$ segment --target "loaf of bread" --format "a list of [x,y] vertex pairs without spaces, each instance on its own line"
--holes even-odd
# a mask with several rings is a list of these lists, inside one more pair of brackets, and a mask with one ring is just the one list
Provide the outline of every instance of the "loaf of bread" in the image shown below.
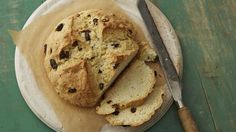
[[130,65],[120,76],[116,81],[112,87],[106,92],[104,98],[96,109],[96,113],[103,115],[108,114],[115,113],[120,110],[132,106],[137,106],[141,105],[144,101],[144,100],[152,91],[155,83],[155,79],[154,70],[153,70],[147,65],[143,61],[136,59]]
[[151,119],[151,118],[155,113],[156,110],[161,107],[163,101],[162,96],[164,94],[163,85],[161,86],[155,85],[153,92],[149,95],[146,101],[141,106],[135,107],[130,107],[126,109],[117,111],[117,112],[106,116],[106,119],[110,124],[115,125],[123,125],[134,126],[138,126],[142,124]]
[[45,59],[44,64],[48,77],[59,96],[73,104],[83,107],[89,107],[94,106],[106,90],[134,57],[137,53],[139,48],[134,39],[135,35],[135,31],[133,25],[123,17],[116,14],[106,12],[102,10],[87,10],[72,15],[62,20],[46,39],[44,47]]

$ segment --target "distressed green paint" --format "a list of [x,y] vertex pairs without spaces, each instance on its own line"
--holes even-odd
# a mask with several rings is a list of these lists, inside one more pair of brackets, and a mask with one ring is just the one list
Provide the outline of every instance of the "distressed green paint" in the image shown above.
[[12,42],[8,33],[7,32],[8,29],[15,29],[20,30],[27,19],[30,15],[37,7],[42,1],[30,0],[9,0],[11,1],[0,0],[1,7],[0,8],[0,55],[0,114],[0,132],[43,132],[52,131],[37,118],[31,111],[24,101],[19,91],[15,76],[14,63],[14,57],[15,47]]
[[[189,107],[193,114],[201,132],[212,132],[216,131],[223,132],[232,132],[236,131],[236,89],[234,88],[236,85],[236,51],[236,0],[182,0],[152,0],[163,12],[168,18],[172,24],[176,32],[180,39],[184,57],[184,70],[183,83],[184,89],[183,93],[185,102]],[[1,7],[0,8],[0,69],[0,131],[7,132],[17,131],[22,132],[48,132],[53,131],[42,123],[30,110],[20,94],[15,77],[14,64],[14,53],[15,47],[12,43],[6,29],[21,29],[23,25],[32,12],[43,2],[39,0],[12,0],[8,1],[0,0]],[[161,132],[179,132],[183,131],[178,120],[175,106],[172,107],[159,123],[152,127],[148,132],[160,131]]]
[[236,70],[235,71],[236,63],[235,59],[236,43],[236,16],[235,12],[236,8],[236,1],[232,0],[187,0],[173,0],[169,1],[161,0],[156,0],[155,2],[170,20],[174,27],[180,39],[184,57],[184,76],[183,80],[184,86],[184,99],[186,103],[192,111],[195,117],[201,131],[220,131],[231,132],[236,131],[236,89],[234,88],[235,84]]

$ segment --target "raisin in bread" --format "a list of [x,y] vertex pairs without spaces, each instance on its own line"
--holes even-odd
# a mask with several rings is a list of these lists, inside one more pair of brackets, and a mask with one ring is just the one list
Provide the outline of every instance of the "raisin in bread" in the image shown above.
[[130,107],[126,109],[119,111],[117,111],[114,113],[106,116],[106,119],[110,124],[115,125],[125,125],[134,126],[138,126],[151,119],[151,118],[155,113],[155,112],[161,105],[163,101],[162,98],[163,92],[164,94],[163,86],[155,86],[153,92],[149,95],[147,99],[144,103],[143,105],[136,107]]
[[48,77],[59,96],[73,104],[84,107],[90,107],[95,105],[104,92],[112,83],[137,53],[139,48],[134,39],[135,35],[135,31],[132,24],[123,17],[116,14],[105,12],[101,10],[89,10],[77,13],[70,16],[61,21],[47,39],[44,46],[45,58],[44,64]]
[[97,113],[102,115],[114,113],[118,110],[126,108],[130,106],[136,106],[141,105],[144,101],[144,100],[152,91],[155,83],[155,79],[154,70],[153,70],[147,65],[143,61],[136,59],[130,65],[120,76],[116,81],[112,87],[106,92],[103,100],[101,101],[100,106],[97,107],[96,110]]
[[154,88],[152,92],[146,99],[144,103],[140,106],[136,107],[132,106],[126,109],[122,110],[118,110],[114,113],[106,116],[106,119],[110,124],[115,125],[123,125],[138,126],[144,123],[152,118],[152,117],[155,113],[161,106],[163,102],[163,95],[165,96],[164,88],[166,87],[165,80],[164,82],[165,79],[163,75],[163,71],[161,69],[160,64],[156,63],[149,62],[148,64],[155,72],[156,80]]

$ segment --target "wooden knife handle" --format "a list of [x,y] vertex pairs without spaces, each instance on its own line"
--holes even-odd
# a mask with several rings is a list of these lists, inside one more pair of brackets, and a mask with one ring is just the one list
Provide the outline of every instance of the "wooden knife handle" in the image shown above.
[[198,130],[195,122],[188,108],[187,107],[183,107],[179,109],[178,112],[179,117],[181,121],[181,123],[183,127],[185,132],[198,132]]

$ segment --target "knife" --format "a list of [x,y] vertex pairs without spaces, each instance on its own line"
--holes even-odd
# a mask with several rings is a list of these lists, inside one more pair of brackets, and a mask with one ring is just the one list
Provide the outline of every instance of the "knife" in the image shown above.
[[144,21],[152,40],[154,47],[157,52],[161,65],[162,68],[164,72],[168,87],[169,88],[173,98],[176,103],[178,107],[178,114],[182,125],[185,131],[186,132],[198,132],[198,130],[195,122],[189,110],[183,103],[181,90],[182,90],[181,86],[180,79],[174,66],[172,61],[171,60],[167,50],[157,29],[156,25],[150,12],[148,6],[149,8],[150,1],[146,0],[139,0],[138,3],[138,8]]

